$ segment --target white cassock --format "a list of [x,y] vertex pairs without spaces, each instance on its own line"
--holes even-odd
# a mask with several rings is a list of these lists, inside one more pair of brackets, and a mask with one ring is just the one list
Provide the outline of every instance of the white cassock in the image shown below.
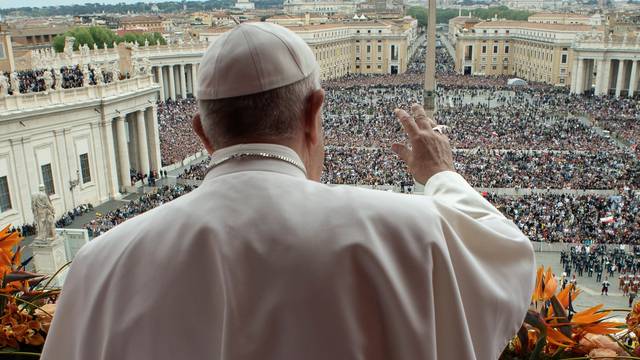
[[[122,224],[85,246],[76,257],[65,284],[44,351],[43,360],[197,360],[354,360],[495,359],[522,324],[534,284],[534,254],[528,238],[455,172],[442,172],[432,177],[425,186],[426,196],[414,196],[342,186],[334,187],[307,180],[302,170],[287,162],[274,159],[243,158],[226,161],[209,172],[199,189]],[[282,146],[261,144],[257,148],[299,161],[295,152]],[[216,151],[213,162],[253,146],[241,145]]]

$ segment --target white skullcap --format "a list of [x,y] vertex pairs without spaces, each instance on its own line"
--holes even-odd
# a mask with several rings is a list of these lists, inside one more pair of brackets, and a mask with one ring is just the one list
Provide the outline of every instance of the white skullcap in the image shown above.
[[198,77],[198,85],[197,100],[213,100],[254,94],[274,89],[295,83],[305,78],[318,68],[314,54],[307,44],[297,35],[291,31],[279,25],[263,22],[257,23],[244,23],[225,33],[208,48],[201,62]]

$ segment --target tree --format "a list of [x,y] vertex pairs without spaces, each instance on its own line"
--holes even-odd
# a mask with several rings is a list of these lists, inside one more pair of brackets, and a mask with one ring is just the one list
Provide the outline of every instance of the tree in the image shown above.
[[77,27],[70,30],[61,36],[56,36],[53,40],[53,46],[56,52],[60,52],[64,51],[65,39],[68,36],[75,37],[74,50],[77,50],[79,46],[86,44],[92,49],[95,43],[99,48],[103,48],[106,43],[108,48],[112,48],[114,42],[118,44],[124,41],[129,42],[137,42],[141,45],[145,43],[145,40],[148,40],[150,44],[156,44],[157,40],[163,45],[167,43],[160,33],[127,33],[122,37],[118,36],[113,32],[107,28],[98,26],[90,27]]
[[[489,19],[495,16],[502,19],[513,20],[527,20],[528,18],[533,12],[522,10],[512,10],[505,6],[498,6],[484,9],[479,9],[471,10],[471,15],[483,19]],[[418,20],[419,26],[426,26],[427,23],[428,13],[427,9],[423,6],[415,6],[408,9],[407,14]],[[438,24],[446,24],[452,18],[458,16],[459,10],[457,9],[448,8],[446,9],[438,9],[436,13],[436,20]],[[464,15],[468,15],[470,11],[463,11]]]
[[421,27],[427,26],[428,12],[426,7],[418,6],[414,6],[410,8],[409,8],[407,12],[408,15],[418,20],[418,25]]
[[52,43],[53,47],[56,52],[63,52],[64,48],[65,40],[65,36],[63,35],[59,35],[55,36]]

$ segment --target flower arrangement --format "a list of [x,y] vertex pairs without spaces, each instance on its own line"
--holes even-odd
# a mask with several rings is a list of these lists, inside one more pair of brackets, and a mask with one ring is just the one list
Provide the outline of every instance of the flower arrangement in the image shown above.
[[517,359],[569,359],[573,360],[586,359],[640,359],[640,344],[637,340],[640,333],[640,304],[636,304],[627,316],[626,323],[612,321],[612,314],[615,310],[605,310],[601,304],[576,313],[572,303],[581,292],[573,285],[569,285],[558,292],[558,282],[549,267],[545,272],[543,266],[537,269],[536,285],[532,295],[531,306],[526,315],[524,322],[517,335],[512,339],[500,358],[504,360]]
[[[41,286],[47,276],[27,272],[25,269],[31,258],[21,261],[23,247],[19,245],[22,238],[17,232],[9,233],[9,225],[0,231],[0,359],[39,359],[55,309],[54,302],[61,290],[49,288],[49,282]],[[55,274],[49,280],[54,278]]]

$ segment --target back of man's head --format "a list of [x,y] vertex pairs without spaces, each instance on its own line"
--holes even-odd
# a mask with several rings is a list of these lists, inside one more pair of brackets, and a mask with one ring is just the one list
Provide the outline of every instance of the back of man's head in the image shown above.
[[300,130],[300,124],[309,94],[320,88],[318,66],[313,53],[307,44],[293,32],[278,25],[267,23],[249,23],[240,25],[220,37],[205,53],[201,65],[198,80],[198,91],[197,95],[203,130],[216,149],[238,143],[277,139],[286,140],[296,135]]

